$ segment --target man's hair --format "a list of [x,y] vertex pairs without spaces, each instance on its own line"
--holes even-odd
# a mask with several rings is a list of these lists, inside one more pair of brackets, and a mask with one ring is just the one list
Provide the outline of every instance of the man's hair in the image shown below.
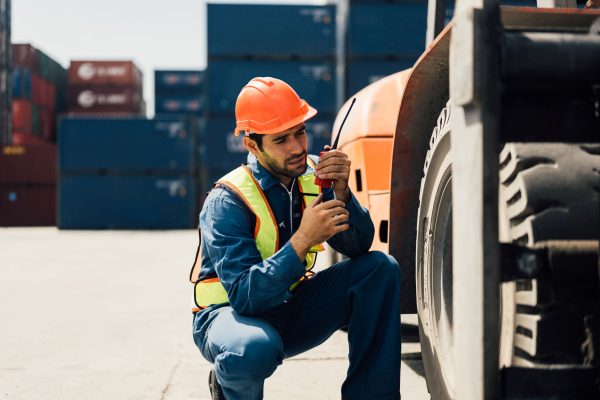
[[247,136],[256,143],[259,150],[262,151],[263,151],[262,143],[263,137],[262,135],[254,133],[251,133]]

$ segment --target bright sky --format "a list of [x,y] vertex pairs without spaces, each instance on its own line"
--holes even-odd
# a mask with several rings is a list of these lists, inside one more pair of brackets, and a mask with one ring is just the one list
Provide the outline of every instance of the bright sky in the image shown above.
[[[202,69],[206,68],[205,0],[17,0],[12,0],[12,43],[29,43],[42,50],[68,68],[71,59],[132,59],[144,72],[144,95],[149,113],[153,115],[153,70],[158,69]],[[324,1],[262,0],[259,3],[324,3]],[[257,1],[241,0],[223,0],[218,3],[249,3]]]

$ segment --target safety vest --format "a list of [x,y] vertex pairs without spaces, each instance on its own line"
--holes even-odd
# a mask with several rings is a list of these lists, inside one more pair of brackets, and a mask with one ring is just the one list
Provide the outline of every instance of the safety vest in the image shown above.
[[[248,167],[244,165],[232,171],[216,182],[233,190],[256,217],[254,232],[256,246],[263,260],[267,259],[277,252],[280,247],[278,226],[272,210],[261,187]],[[194,285],[192,311],[196,312],[211,305],[229,303],[227,292],[218,277],[206,278],[199,281],[198,277],[201,268],[200,263],[201,257],[199,244],[195,262],[190,275],[190,280]],[[300,189],[303,196],[303,209],[311,205],[322,188],[314,183],[315,177],[313,172],[297,177]],[[308,277],[308,273],[314,266],[316,253],[324,250],[323,244],[319,244],[311,247],[305,259],[305,268],[307,272],[302,278],[291,286],[290,290],[294,289],[300,282]],[[314,164],[309,156],[309,163],[314,169]]]

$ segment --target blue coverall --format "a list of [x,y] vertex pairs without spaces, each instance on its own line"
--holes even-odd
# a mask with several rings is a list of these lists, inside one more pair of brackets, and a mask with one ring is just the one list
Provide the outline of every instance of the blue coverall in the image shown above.
[[[284,359],[301,353],[321,344],[341,327],[348,326],[349,353],[349,367],[346,379],[342,386],[342,399],[399,399],[400,367],[400,268],[393,258],[380,252],[368,252],[373,239],[374,227],[367,210],[360,205],[354,196],[347,204],[350,229],[333,236],[328,242],[332,247],[350,258],[319,272],[290,292],[289,287],[306,273],[303,264],[288,241],[300,225],[302,200],[296,180],[290,191],[260,165],[251,153],[247,163],[266,195],[279,226],[280,250],[263,261],[256,247],[253,235],[255,217],[237,195],[225,187],[216,187],[208,195],[200,215],[200,227],[202,239],[202,277],[218,275],[228,294],[230,305],[211,306],[197,313],[193,321],[193,334],[195,342],[204,357],[213,364],[217,380],[228,400],[262,399],[264,382]],[[324,199],[333,199],[333,191],[328,189]],[[313,172],[309,166],[306,173]]]

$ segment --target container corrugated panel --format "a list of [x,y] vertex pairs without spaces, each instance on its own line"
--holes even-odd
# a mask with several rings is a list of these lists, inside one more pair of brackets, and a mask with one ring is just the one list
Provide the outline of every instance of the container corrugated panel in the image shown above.
[[34,73],[38,72],[39,65],[39,61],[38,52],[32,45],[28,44],[12,44],[12,61],[13,65],[29,69],[31,71]]
[[195,191],[195,178],[189,175],[139,176],[84,175],[80,176],[63,176],[59,180],[59,200],[58,227],[64,229],[167,229],[190,228],[196,226],[197,198]]
[[324,61],[275,61],[213,60],[208,63],[208,106],[209,112],[226,113],[233,113],[237,97],[241,89],[251,78],[259,76],[269,76],[281,79],[291,85],[299,95],[320,112],[335,113],[336,103],[336,70],[334,62]]
[[427,14],[427,2],[410,2],[401,4],[364,5],[360,4],[350,7],[347,37],[347,55],[352,58],[361,57],[393,57],[413,60],[419,57],[425,47],[425,38]]
[[32,133],[25,132],[13,131],[12,134],[12,145],[41,145],[49,143],[47,140],[40,136],[36,135]]
[[335,57],[335,20],[336,12],[335,6],[283,5],[227,4],[209,4],[207,8],[207,42],[209,58],[214,57],[238,57],[242,56],[261,57]]
[[68,70],[69,84],[118,85],[141,87],[143,78],[142,74],[138,67],[131,61],[100,61],[91,60],[87,61],[72,61]]
[[137,114],[141,114],[142,102],[142,97],[141,92],[138,88],[125,86],[119,87],[89,86],[85,85],[70,85],[68,91],[68,106],[69,112],[84,113],[100,113],[127,112]]
[[382,61],[348,61],[346,68],[346,97],[349,97],[355,94],[363,88],[384,77],[392,74],[412,67],[414,63],[413,61]]
[[0,183],[5,184],[9,183],[18,184],[22,184],[26,183],[35,184],[43,183],[50,184],[55,184],[57,175],[56,162],[56,146],[44,143],[39,145],[17,145],[5,146],[1,148],[0,157]]
[[31,92],[32,78],[30,70],[23,68],[16,67],[13,69],[12,80],[12,94],[13,98],[18,99],[31,99],[32,94]]
[[56,185],[37,185],[31,186],[20,184],[2,184],[0,187],[0,226],[54,226],[56,223]]
[[21,131],[30,133],[32,129],[32,102],[29,100],[18,100],[14,99],[12,103],[12,124],[13,130],[17,131]]
[[334,115],[322,114],[318,114],[306,122],[308,153],[311,154],[318,155],[323,149],[325,145],[330,145],[332,141],[332,128],[335,117]]
[[200,168],[204,168],[226,170],[230,170],[246,162],[247,156],[247,151],[243,145],[242,140],[242,136],[234,136],[235,120],[235,115],[227,116],[209,116],[203,125],[200,129],[199,152]]
[[157,94],[155,97],[155,114],[188,114],[203,115],[206,109],[206,97],[202,95],[191,96],[189,95],[173,95]]
[[195,134],[191,123],[180,118],[145,119],[141,118],[85,118],[65,117],[60,120],[58,137],[59,151],[59,168],[61,172],[106,170],[111,171],[193,171],[195,166]]
[[205,89],[205,72],[198,70],[177,71],[167,70],[155,70],[155,94],[172,94],[195,95],[199,95],[203,93]]

